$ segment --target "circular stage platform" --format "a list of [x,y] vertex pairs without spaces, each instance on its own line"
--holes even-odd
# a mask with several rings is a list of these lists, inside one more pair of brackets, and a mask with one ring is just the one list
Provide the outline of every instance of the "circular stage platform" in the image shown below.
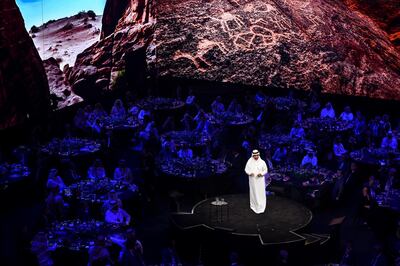
[[212,204],[215,200],[215,198],[206,199],[196,204],[190,213],[174,213],[171,217],[177,226],[183,229],[190,229],[198,227],[203,227],[211,230],[224,231],[233,235],[237,235],[253,237],[258,237],[263,245],[267,245],[291,243],[304,241],[305,237],[296,232],[309,224],[312,219],[312,215],[311,211],[302,205],[286,198],[275,196],[268,196],[266,211],[261,214],[254,213],[250,208],[249,199],[249,195],[242,194],[219,196],[229,204],[221,206],[216,206]]

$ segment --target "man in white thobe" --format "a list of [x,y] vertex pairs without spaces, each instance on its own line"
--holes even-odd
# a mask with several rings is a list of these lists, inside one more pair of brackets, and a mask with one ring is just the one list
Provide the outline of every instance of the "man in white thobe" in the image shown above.
[[268,170],[267,166],[264,160],[260,158],[258,150],[253,150],[252,156],[248,161],[245,168],[245,172],[249,177],[250,199],[250,207],[255,213],[259,214],[264,212],[266,207],[266,203],[265,180],[265,174],[267,174]]

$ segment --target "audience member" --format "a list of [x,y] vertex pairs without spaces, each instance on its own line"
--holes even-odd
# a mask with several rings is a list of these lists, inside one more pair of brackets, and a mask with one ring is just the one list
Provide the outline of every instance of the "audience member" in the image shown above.
[[93,164],[88,170],[88,178],[91,179],[101,179],[106,178],[106,172],[101,159],[96,159]]
[[121,120],[125,119],[126,115],[126,111],[124,106],[123,105],[122,100],[119,99],[115,100],[115,101],[110,114],[113,119],[117,120]]
[[318,160],[314,152],[315,151],[309,150],[305,156],[303,158],[300,166],[303,167],[310,168],[310,167],[314,168],[317,167],[318,163]]
[[394,136],[393,137],[392,131],[388,131],[386,137],[384,137],[381,143],[381,148],[385,149],[396,150],[398,145],[397,140]]
[[100,235],[98,235],[96,240],[93,246],[90,247],[88,251],[89,259],[89,261],[88,266],[93,266],[110,265],[113,263],[112,262],[109,251],[106,247],[106,241],[104,236]]
[[213,114],[218,115],[223,115],[225,111],[225,109],[224,104],[220,101],[222,100],[221,96],[217,96],[213,103],[211,105],[211,109]]
[[125,182],[132,179],[132,174],[131,170],[126,164],[126,163],[125,159],[120,159],[118,165],[115,170],[114,173],[114,179],[117,180],[125,181]]
[[333,108],[331,103],[329,101],[321,111],[320,116],[322,118],[327,118],[334,119],[335,117],[335,112]]
[[110,202],[111,206],[111,208],[105,212],[105,221],[108,223],[125,225],[129,225],[131,221],[131,217],[130,216],[126,211],[121,208],[116,200],[114,200]]
[[295,122],[293,127],[292,128],[290,132],[290,137],[293,138],[304,138],[305,136],[305,132],[303,128],[302,128],[298,122]]
[[189,160],[193,158],[193,151],[189,148],[188,144],[185,143],[182,147],[178,152],[178,157],[182,159]]
[[339,118],[341,120],[349,122],[353,121],[354,117],[352,112],[351,111],[351,110],[350,106],[346,106],[344,109],[344,110],[341,114]]

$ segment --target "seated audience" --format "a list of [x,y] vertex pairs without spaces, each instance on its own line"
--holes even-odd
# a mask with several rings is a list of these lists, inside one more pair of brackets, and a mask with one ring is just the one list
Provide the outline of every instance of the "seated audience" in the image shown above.
[[87,123],[87,119],[85,115],[85,112],[83,108],[79,108],[76,113],[73,122],[75,127],[79,129],[84,129],[86,127]]
[[105,237],[101,235],[98,235],[96,239],[94,245],[89,248],[88,253],[89,257],[89,261],[88,266],[107,265],[112,265],[112,262],[110,254],[107,248],[106,249]]
[[125,119],[126,115],[126,111],[124,106],[123,105],[122,101],[119,99],[115,100],[115,101],[110,114],[113,119],[117,120],[121,120]]
[[221,96],[217,96],[213,103],[211,105],[211,109],[213,114],[218,115],[223,115],[225,111],[225,109],[224,104],[220,101],[222,100]]
[[174,141],[168,135],[163,138],[162,137],[161,150],[160,154],[161,152],[162,157],[166,158],[170,158],[173,157],[176,152],[176,146]]
[[62,179],[58,174],[58,170],[54,168],[52,168],[49,172],[47,183],[47,188],[52,188],[56,186],[58,186],[59,187],[61,191],[65,188],[65,185]]
[[344,109],[344,110],[341,114],[339,118],[341,120],[349,122],[353,121],[354,117],[352,112],[351,111],[351,110],[350,106],[346,106]]
[[54,265],[54,263],[51,257],[50,247],[48,245],[48,241],[47,236],[45,232],[39,232],[39,233],[35,235],[35,236],[31,242],[31,249],[32,253],[36,255],[37,261],[37,265],[42,266],[50,266]]
[[320,116],[322,118],[327,118],[334,119],[335,117],[335,112],[333,108],[331,103],[329,101],[321,111]]
[[50,188],[50,192],[46,200],[46,207],[45,211],[46,215],[48,221],[51,222],[58,220],[60,220],[64,215],[64,201],[62,196],[60,193],[60,189],[57,184],[53,184]]
[[272,157],[273,162],[278,164],[281,165],[286,163],[287,157],[287,151],[286,147],[283,146],[285,145],[280,145],[275,151]]
[[305,132],[303,128],[302,128],[298,122],[295,122],[293,127],[292,128],[290,132],[290,137],[293,138],[304,138],[305,136]]
[[367,187],[372,198],[375,198],[376,193],[379,192],[380,188],[380,184],[378,180],[376,180],[375,176],[371,175],[368,180],[364,185],[364,187]]
[[118,167],[115,169],[114,174],[114,179],[116,180],[127,181],[132,179],[132,173],[130,168],[128,166],[127,168],[126,162],[124,159],[120,159],[122,160],[119,160]]
[[343,145],[340,137],[336,137],[333,143],[333,152],[336,157],[341,158],[347,154],[348,152],[344,147]]
[[96,159],[93,164],[88,170],[88,178],[91,179],[101,179],[106,178],[106,172],[101,159]]
[[117,192],[114,190],[110,190],[107,195],[107,199],[104,202],[102,207],[103,209],[103,213],[104,213],[108,210],[110,210],[113,206],[114,202],[117,202],[119,208],[122,208],[122,202],[120,198],[119,199]]
[[117,201],[114,200],[110,202],[111,206],[111,208],[105,212],[105,221],[108,223],[125,225],[129,225],[131,220],[131,218],[129,214],[124,210],[121,208],[120,207]]
[[101,103],[96,103],[94,107],[93,113],[91,114],[95,116],[95,118],[99,118],[101,119],[107,116],[108,115],[106,111],[104,109]]
[[193,118],[189,115],[190,114],[186,112],[181,120],[180,120],[183,130],[191,131],[193,127]]
[[136,234],[134,230],[130,231],[132,232],[128,232],[127,239],[121,252],[119,258],[119,265],[124,266],[144,266],[145,264],[143,260],[143,247],[140,241],[138,240],[137,239]]
[[317,167],[318,161],[318,160],[315,154],[312,150],[309,150],[305,156],[303,158],[300,166],[303,167],[310,168],[310,167],[314,168]]
[[185,101],[186,105],[190,106],[195,105],[196,97],[194,94],[193,90],[191,89],[190,89],[187,97]]
[[184,144],[180,150],[178,152],[178,157],[182,159],[191,160],[189,159],[193,158],[193,152],[189,147],[187,144]]
[[394,136],[393,137],[392,131],[388,131],[387,136],[383,138],[382,142],[381,143],[381,148],[386,149],[396,150],[398,145],[397,140]]
[[243,111],[241,106],[238,102],[236,98],[234,98],[231,102],[228,107],[227,112],[233,115],[238,115],[243,113]]
[[151,117],[151,111],[149,109],[145,108],[141,109],[138,115],[138,119],[140,124],[145,124],[146,121],[150,121]]

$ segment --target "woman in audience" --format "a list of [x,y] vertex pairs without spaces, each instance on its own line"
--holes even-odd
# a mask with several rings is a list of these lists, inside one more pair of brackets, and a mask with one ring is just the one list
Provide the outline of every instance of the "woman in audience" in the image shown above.
[[49,172],[47,183],[47,188],[52,188],[56,186],[58,186],[59,187],[61,191],[65,188],[65,185],[62,179],[58,174],[58,170],[56,168],[52,168]]
[[101,159],[96,159],[93,164],[88,170],[88,178],[91,179],[101,179],[106,178],[106,172]]
[[114,103],[113,108],[112,106],[111,112],[110,114],[113,119],[117,120],[121,120],[125,119],[126,115],[126,111],[121,100],[119,99],[117,99]]
[[88,266],[101,266],[112,265],[112,262],[110,254],[107,248],[106,247],[106,240],[104,236],[100,235],[96,238],[95,244],[89,248],[88,252],[89,256],[89,261]]
[[128,166],[127,168],[126,161],[123,159],[121,159],[118,164],[118,167],[115,169],[114,174],[114,179],[117,180],[123,181],[127,181],[132,179],[132,173],[130,168]]
[[131,217],[125,210],[121,208],[116,200],[114,200],[110,202],[111,206],[111,208],[105,212],[105,220],[107,223],[123,225],[129,225],[131,221]]

